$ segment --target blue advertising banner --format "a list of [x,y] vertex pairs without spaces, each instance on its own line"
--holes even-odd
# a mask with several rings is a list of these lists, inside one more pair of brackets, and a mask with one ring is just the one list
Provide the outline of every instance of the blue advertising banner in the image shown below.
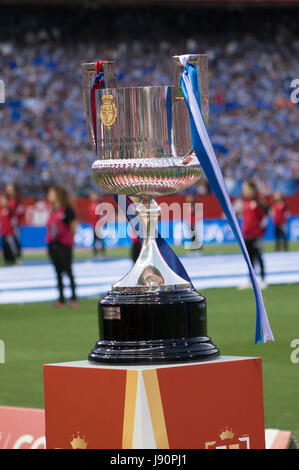
[[[198,225],[195,230],[197,242],[205,244],[211,244],[230,243],[235,242],[233,234],[228,223],[225,219],[209,219],[203,221],[203,226]],[[170,223],[166,222],[159,223],[159,231],[169,244],[179,246],[190,241],[192,238],[189,224],[184,221],[171,221]],[[130,226],[125,223],[121,224],[106,224],[103,229],[103,234],[107,248],[126,246],[131,246],[130,233]],[[46,247],[45,240],[46,227],[23,226],[20,231],[21,239],[22,248],[42,248]],[[93,227],[88,224],[78,224],[75,240],[75,246],[78,248],[90,248],[93,243]],[[288,221],[287,227],[288,237],[291,241],[299,240],[299,217],[291,217]],[[264,239],[266,241],[274,241],[274,226],[270,219]]]

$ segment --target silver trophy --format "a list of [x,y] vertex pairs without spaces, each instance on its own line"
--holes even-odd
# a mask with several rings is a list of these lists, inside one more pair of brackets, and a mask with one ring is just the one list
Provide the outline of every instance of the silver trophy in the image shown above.
[[[205,299],[195,292],[191,284],[172,270],[161,255],[156,243],[156,226],[161,211],[154,196],[174,194],[183,190],[197,182],[201,175],[201,168],[192,148],[189,114],[180,86],[181,67],[178,57],[173,56],[173,86],[117,87],[113,62],[107,60],[102,66],[106,87],[95,91],[93,110],[90,92],[96,73],[94,63],[83,64],[83,74],[88,133],[92,144],[96,151],[97,159],[92,166],[93,180],[105,190],[113,194],[133,196],[134,201],[138,200],[136,214],[141,222],[143,242],[139,257],[130,272],[112,287],[111,292],[99,302],[100,339],[88,358],[101,362],[157,362],[175,360],[192,360],[218,354],[218,350],[206,335]],[[208,120],[208,55],[191,55],[189,61],[197,67],[199,79],[201,106],[204,119]]]

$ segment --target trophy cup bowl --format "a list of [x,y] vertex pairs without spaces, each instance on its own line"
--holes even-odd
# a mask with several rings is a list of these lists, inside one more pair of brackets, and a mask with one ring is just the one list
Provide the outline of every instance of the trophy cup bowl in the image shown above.
[[[92,144],[96,151],[97,158],[92,167],[93,180],[101,187],[110,193],[132,196],[140,201],[135,209],[142,226],[142,247],[136,263],[127,275],[113,286],[111,290],[98,304],[100,337],[88,358],[97,362],[128,363],[151,363],[200,360],[213,357],[220,352],[207,335],[206,316],[206,299],[195,291],[191,284],[177,274],[167,265],[156,244],[156,228],[160,209],[154,198],[161,195],[175,194],[195,184],[201,176],[201,167],[192,149],[190,124],[188,110],[180,86],[180,65],[178,58],[173,57],[174,83],[170,86],[116,87],[114,62],[106,61],[102,64],[106,87],[95,91],[95,110],[91,109],[90,91],[95,77],[95,64],[83,64],[83,74],[88,133]],[[205,121],[208,116],[208,68],[207,55],[193,55],[189,59],[198,69],[201,94],[201,108]]]

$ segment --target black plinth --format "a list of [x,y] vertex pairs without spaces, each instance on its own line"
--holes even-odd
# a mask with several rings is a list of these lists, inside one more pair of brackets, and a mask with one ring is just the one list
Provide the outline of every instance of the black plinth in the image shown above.
[[220,353],[207,334],[206,305],[206,299],[194,290],[134,294],[109,292],[98,304],[100,338],[89,355],[89,360],[102,363],[127,364],[145,364],[166,363],[175,361],[182,362],[205,360],[214,357]]

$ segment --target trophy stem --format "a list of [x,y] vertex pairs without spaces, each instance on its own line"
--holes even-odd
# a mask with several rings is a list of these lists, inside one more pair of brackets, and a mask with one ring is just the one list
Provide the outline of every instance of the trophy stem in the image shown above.
[[141,250],[138,258],[137,263],[147,260],[148,264],[146,268],[138,279],[138,283],[144,284],[148,287],[160,286],[164,280],[158,268],[150,263],[150,260],[157,257],[157,247],[156,242],[158,218],[161,213],[161,209],[154,199],[150,199],[149,197],[143,197],[140,204],[136,207],[136,213],[142,226],[142,237],[143,241]]
[[145,241],[151,239],[156,238],[157,234],[157,227],[158,219],[161,214],[161,208],[157,203],[154,198],[151,198],[147,196],[143,196],[139,204],[136,208],[135,212],[139,219],[142,225],[143,233],[143,237]]
[[111,287],[114,291],[135,293],[170,290],[183,290],[191,288],[190,283],[175,273],[167,264],[159,251],[156,241],[158,235],[157,224],[161,209],[154,199],[149,197],[143,197],[136,208],[136,212],[142,228],[142,234],[140,238],[143,242],[139,256],[135,264],[129,273],[121,280]]

